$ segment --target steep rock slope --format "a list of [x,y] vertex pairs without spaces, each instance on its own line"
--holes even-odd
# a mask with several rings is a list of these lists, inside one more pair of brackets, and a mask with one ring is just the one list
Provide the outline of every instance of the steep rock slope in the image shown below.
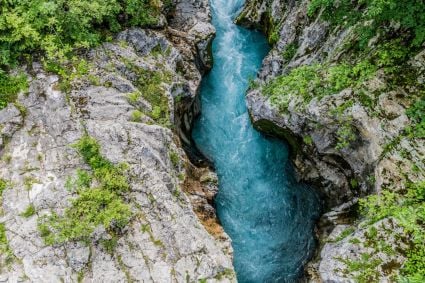
[[[91,51],[86,58],[79,58],[69,80],[65,82],[56,75],[45,71],[38,62],[26,67],[30,80],[28,93],[21,93],[17,101],[0,111],[1,134],[0,151],[1,222],[0,231],[0,281],[17,282],[120,282],[124,281],[153,282],[196,282],[202,279],[217,281],[233,281],[232,252],[229,240],[216,222],[211,200],[216,191],[216,177],[206,169],[197,169],[190,164],[181,146],[179,136],[190,146],[190,139],[184,136],[190,129],[192,120],[198,109],[196,99],[202,73],[212,64],[208,49],[214,34],[207,1],[183,1],[178,3],[169,26],[165,22],[159,31],[132,29],[118,34],[115,40]],[[102,199],[95,213],[89,208],[97,199],[93,192],[100,191],[103,196],[108,195],[112,199]],[[125,192],[111,193],[105,187],[116,182]],[[97,224],[77,230],[84,221]],[[60,220],[75,220],[74,226],[69,227]],[[107,213],[114,213],[114,209],[119,213],[109,222]],[[123,226],[117,219],[123,220]]]
[[[407,115],[423,105],[423,86],[425,66],[425,51],[420,47],[408,54],[395,76],[382,64],[371,65],[367,60],[384,60],[384,55],[397,56],[397,49],[391,49],[386,53],[379,53],[380,43],[386,35],[376,36],[368,42],[369,55],[356,53],[350,46],[358,37],[355,28],[332,24],[321,19],[321,14],[308,15],[310,1],[248,0],[237,21],[240,25],[262,29],[267,35],[274,48],[264,60],[262,69],[247,95],[247,101],[253,123],[260,130],[286,139],[291,144],[294,162],[299,178],[315,185],[321,194],[324,201],[325,213],[318,224],[321,247],[316,258],[308,268],[310,280],[327,282],[376,281],[396,281],[401,268],[405,267],[408,245],[415,241],[413,234],[406,226],[399,227],[404,217],[392,217],[391,212],[382,215],[377,222],[356,217],[358,199],[372,193],[387,196],[386,192],[395,193],[395,198],[425,178],[425,148],[423,130],[413,115]],[[388,33],[403,34],[404,30],[395,24],[387,29]],[[387,201],[389,207],[400,200]],[[348,78],[345,82],[337,81],[340,77]],[[422,206],[419,194],[415,200]],[[420,194],[421,185],[414,189]],[[415,206],[405,201],[406,206]],[[382,57],[375,59],[375,53]]]

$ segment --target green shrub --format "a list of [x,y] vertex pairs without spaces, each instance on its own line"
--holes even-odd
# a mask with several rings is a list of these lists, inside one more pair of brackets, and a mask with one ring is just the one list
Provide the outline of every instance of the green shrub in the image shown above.
[[340,124],[336,133],[337,143],[335,147],[337,149],[343,149],[349,147],[352,142],[355,141],[356,137],[354,129],[354,127],[352,126],[350,121],[345,121]]
[[34,215],[36,212],[34,205],[30,204],[26,209],[21,215],[22,217],[27,218],[28,218]]
[[308,135],[303,137],[303,142],[308,145],[312,145],[313,144],[313,140],[311,136]]
[[175,150],[170,150],[169,155],[171,162],[175,168],[176,167],[177,167],[180,161],[180,157],[177,152],[173,151]]
[[11,250],[7,239],[6,232],[6,228],[4,223],[0,223],[0,253],[4,259],[4,263],[0,261],[0,271],[2,271],[3,265],[3,264],[7,265],[11,263],[15,257],[14,256]]
[[408,132],[411,137],[421,138],[425,138],[425,95],[423,95],[420,99],[413,104],[406,112],[406,113],[412,122],[412,127],[408,128]]
[[287,61],[291,60],[294,56],[295,55],[298,48],[297,44],[293,43],[291,43],[287,45],[282,53],[282,57]]
[[355,277],[355,281],[360,283],[377,282],[379,281],[379,274],[377,268],[383,261],[379,259],[372,259],[368,253],[362,253],[359,260],[351,260],[339,258],[340,261],[344,263],[347,267],[350,273],[357,273]]
[[388,27],[396,25],[390,23],[396,23],[400,25],[400,30],[411,38],[409,43],[414,46],[421,46],[425,39],[425,2],[413,0],[400,1],[396,0],[364,0],[360,1],[344,0],[312,0],[308,9],[308,15],[313,16],[318,10],[322,10],[322,17],[335,25],[342,25],[349,26],[358,24],[358,33],[361,46],[366,47],[368,41],[380,31],[389,35]]
[[347,88],[351,88],[358,91],[361,89],[363,83],[374,76],[378,68],[368,60],[363,60],[353,64],[344,62],[336,65],[323,64],[305,65],[293,69],[287,74],[276,77],[263,88],[263,93],[271,98],[271,102],[278,106],[279,110],[283,112],[287,109],[289,102],[294,100],[294,97],[298,97],[302,101],[298,103],[307,104],[315,97],[323,97],[327,95],[335,94]]
[[131,115],[131,120],[134,122],[140,122],[143,115],[143,113],[142,112],[138,110],[134,110]]
[[346,229],[341,232],[332,242],[339,242],[346,238],[355,232],[355,229],[352,227],[350,227]]
[[61,0],[40,0],[36,1],[28,0],[20,1],[3,1],[1,5],[0,24],[0,66],[11,66],[21,59],[29,58],[35,54],[46,55],[47,58],[62,61],[77,48],[89,48],[107,39],[111,34],[129,26],[149,26],[157,24],[160,13],[164,8],[169,9],[171,2],[167,1],[167,7],[164,7],[160,0],[107,0],[103,1],[97,0],[73,0],[69,1]]
[[[269,44],[273,45],[274,44],[279,40],[279,33],[281,28],[281,24],[279,23],[275,23],[272,19],[270,22],[270,29],[268,33],[268,40]],[[271,17],[270,17],[271,19],[273,18]]]
[[294,69],[287,75],[280,76],[274,79],[263,88],[263,93],[270,97],[273,104],[277,105],[280,111],[284,112],[288,107],[291,100],[291,96],[296,96],[300,97],[305,101],[310,101],[313,96],[314,91],[319,88],[321,80],[319,76],[320,65],[313,65],[309,66],[302,66]]
[[14,76],[12,75],[8,75],[4,73],[0,69],[0,110],[6,107],[8,103],[12,103],[16,101],[17,96],[20,91],[26,91],[28,88],[28,84],[27,77],[22,74]]
[[138,91],[137,91],[127,94],[127,98],[130,104],[131,104],[135,105],[140,97],[141,97],[141,93]]
[[425,278],[425,263],[423,260],[425,253],[425,226],[422,224],[425,223],[425,181],[407,185],[407,191],[398,193],[385,190],[379,195],[374,195],[364,199],[360,200],[361,211],[370,224],[384,218],[391,217],[395,218],[397,223],[403,227],[404,231],[404,236],[408,242],[408,249],[403,252],[408,259],[401,268],[401,273],[407,282],[423,282]]
[[6,190],[7,186],[7,184],[6,180],[5,180],[1,178],[0,179],[0,198],[4,190]]
[[170,125],[169,101],[164,88],[163,84],[171,82],[171,75],[169,72],[156,70],[154,71],[148,70],[141,68],[129,63],[129,68],[137,74],[138,78],[136,84],[141,93],[142,97],[151,104],[153,110],[149,113],[145,113],[148,115],[157,123],[164,126],[169,127]]
[[[67,186],[75,187],[77,195],[71,202],[70,206],[66,208],[64,214],[60,216],[54,213],[49,216],[40,217],[38,227],[41,235],[47,244],[59,244],[70,241],[89,241],[92,233],[98,226],[102,225],[106,230],[114,235],[120,233],[130,220],[132,213],[129,205],[125,200],[125,192],[129,190],[129,185],[125,175],[126,165],[115,165],[103,157],[100,152],[100,146],[95,139],[85,134],[77,143],[72,146],[78,150],[85,162],[92,168],[92,176],[86,171],[78,170],[76,180],[67,182]],[[97,187],[91,189],[90,184],[94,178],[96,181]]]

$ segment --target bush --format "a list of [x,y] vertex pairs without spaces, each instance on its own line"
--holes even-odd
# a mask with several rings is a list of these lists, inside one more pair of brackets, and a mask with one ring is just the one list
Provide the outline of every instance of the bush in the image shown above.
[[17,75],[7,75],[0,70],[0,110],[6,107],[8,103],[12,103],[16,100],[17,96],[20,91],[27,91],[28,87],[27,77],[23,74]]
[[[88,171],[78,170],[76,180],[68,180],[66,186],[70,189],[74,188],[78,196],[71,201],[71,205],[65,209],[64,215],[60,216],[54,213],[49,216],[45,216],[39,219],[38,227],[41,234],[47,244],[60,244],[65,242],[78,240],[89,241],[91,235],[98,226],[102,225],[108,231],[114,235],[120,233],[124,227],[128,224],[132,215],[130,207],[125,201],[124,193],[130,189],[125,175],[126,165],[115,165],[103,157],[100,152],[100,146],[95,139],[85,134],[77,143],[72,146],[78,150],[85,162],[92,168],[92,176]],[[95,178],[97,186],[94,188],[89,187]]]
[[[159,0],[107,0],[103,1],[97,0],[72,0],[68,1],[62,0],[40,0],[36,1],[30,0],[19,1],[13,0],[11,1],[2,1],[0,19],[0,66],[11,66],[21,59],[30,58],[34,53],[45,55],[50,59],[63,60],[76,48],[88,48],[94,46],[107,38],[112,33],[116,32],[125,27],[132,26],[148,26],[157,24],[160,14],[164,7],[163,3]],[[165,9],[171,5],[168,1]]]
[[405,281],[410,282],[424,282],[425,278],[425,263],[423,259],[425,255],[425,228],[423,224],[425,221],[425,181],[408,185],[406,193],[398,193],[385,190],[379,195],[374,195],[364,199],[360,200],[361,211],[370,224],[384,218],[393,217],[404,229],[404,236],[409,244],[408,250],[404,251],[407,260],[401,268],[401,273],[404,277]]
[[409,41],[412,46],[421,46],[425,40],[425,2],[413,0],[400,1],[396,0],[364,0],[360,1],[344,0],[312,0],[308,9],[309,16],[313,16],[317,11],[322,10],[322,17],[327,20],[336,25],[340,25],[351,26],[359,23],[358,33],[360,46],[366,47],[368,41],[380,31],[382,31],[386,34],[390,35],[387,29],[391,26],[396,26],[395,24],[391,25],[391,23],[396,23],[400,25],[401,32],[405,33],[410,40]]
[[287,109],[290,101],[297,97],[305,104],[311,101],[312,97],[323,97],[327,95],[335,94],[347,88],[351,88],[355,90],[360,90],[363,83],[372,77],[376,73],[377,69],[369,60],[363,60],[354,64],[346,63],[342,63],[334,65],[320,64],[301,66],[290,71],[289,74],[279,76],[267,84],[263,89],[263,93],[271,98],[271,102],[278,106],[279,110],[283,112]]
[[[0,223],[0,254],[2,258],[0,258],[0,271],[2,271],[3,265],[3,264],[7,265],[11,263],[14,259],[15,258],[11,250],[7,239],[6,232],[6,228],[4,223]],[[1,259],[4,259],[4,262],[1,261]]]
[[27,218],[31,217],[32,216],[36,213],[35,207],[31,204],[32,205],[29,205],[26,209],[21,215],[22,217]]
[[0,197],[1,197],[4,190],[6,190],[7,187],[7,183],[4,179],[0,178]]
[[295,55],[298,48],[297,44],[293,43],[291,43],[287,45],[282,53],[282,57],[287,61],[291,60],[294,56]]
[[420,99],[413,104],[406,112],[408,116],[412,122],[412,126],[408,129],[409,136],[419,138],[425,138],[425,95],[423,95]]

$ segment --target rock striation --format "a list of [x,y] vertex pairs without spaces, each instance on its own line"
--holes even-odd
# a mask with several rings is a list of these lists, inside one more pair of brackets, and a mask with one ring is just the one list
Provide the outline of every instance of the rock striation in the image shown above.
[[[177,2],[173,14],[155,30],[130,29],[118,34],[113,42],[107,43],[91,51],[83,58],[88,70],[74,77],[66,91],[61,90],[62,80],[56,75],[46,72],[38,62],[26,67],[30,80],[28,93],[21,93],[17,102],[0,111],[0,179],[7,185],[1,196],[0,221],[4,228],[0,250],[0,282],[9,282],[196,282],[200,280],[234,282],[231,241],[218,225],[212,205],[212,200],[217,190],[216,177],[207,169],[199,169],[190,164],[182,145],[191,146],[190,131],[193,118],[199,111],[197,96],[202,75],[212,64],[210,48],[214,33],[207,0]],[[127,164],[126,173],[131,190],[124,196],[134,215],[120,236],[114,239],[102,225],[96,228],[89,242],[73,241],[55,245],[47,245],[38,228],[39,219],[45,215],[62,214],[76,196],[74,192],[67,190],[67,179],[74,178],[80,169],[90,170],[72,145],[84,135],[90,135],[100,144],[102,156],[114,164]],[[103,243],[115,240],[113,249]],[[159,95],[152,99],[152,93]]]

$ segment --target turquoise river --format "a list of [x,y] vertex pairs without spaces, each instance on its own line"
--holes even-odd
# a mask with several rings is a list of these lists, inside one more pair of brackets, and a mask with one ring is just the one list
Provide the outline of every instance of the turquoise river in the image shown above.
[[288,146],[283,142],[266,136],[256,131],[251,124],[245,102],[245,95],[249,79],[255,76],[265,55],[270,50],[263,34],[236,26],[232,21],[243,5],[243,0],[211,0],[213,23],[217,31],[213,46],[214,66],[211,72],[204,78],[201,91],[202,112],[194,127],[193,136],[197,146],[204,155],[213,162],[219,178],[219,191],[215,202],[218,216],[225,230],[231,238],[234,251],[234,264],[239,282],[296,282],[301,273],[303,265],[312,253],[315,243],[313,235],[314,221],[319,213],[319,203],[315,194],[306,186],[295,181],[288,155]]

